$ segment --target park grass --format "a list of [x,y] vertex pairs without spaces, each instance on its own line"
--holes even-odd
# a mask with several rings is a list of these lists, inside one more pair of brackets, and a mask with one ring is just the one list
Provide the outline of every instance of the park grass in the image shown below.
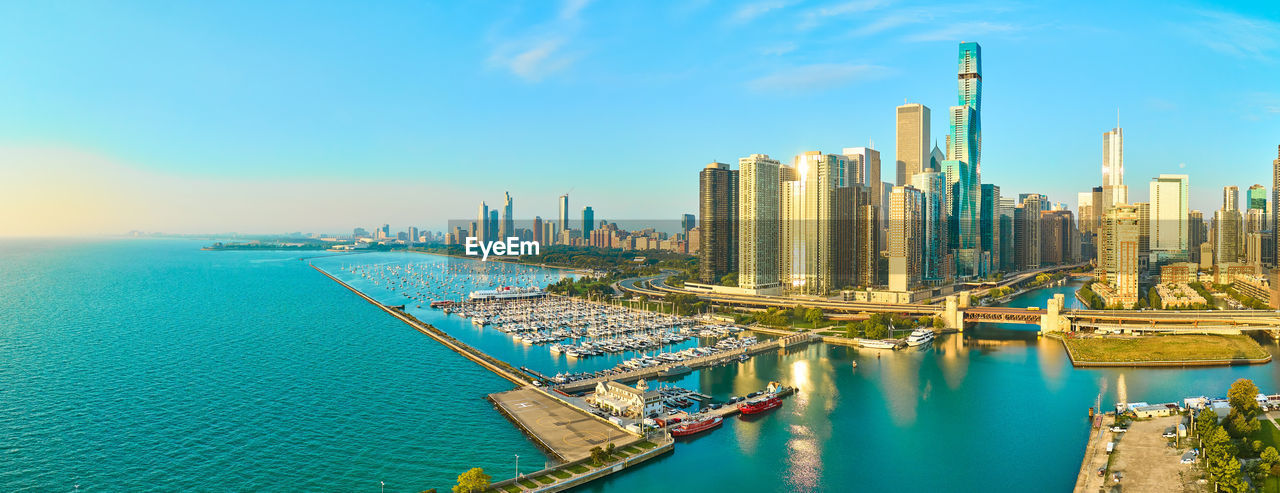
[[515,484],[509,484],[502,487],[503,490],[509,493],[520,493],[524,489]]
[[1258,431],[1251,434],[1248,438],[1249,443],[1256,440],[1262,442],[1263,449],[1269,446],[1280,450],[1280,430],[1264,416],[1259,416],[1258,421],[1260,425]]
[[1266,358],[1268,354],[1257,342],[1247,335],[1228,335],[1187,334],[1137,337],[1104,337],[1064,338],[1063,343],[1069,348],[1074,362],[1133,363],[1171,361],[1204,361]]
[[552,475],[560,479],[567,479],[573,476],[572,474],[566,471],[560,470],[556,470],[551,472]]
[[625,452],[620,449],[615,449],[612,453],[613,456],[619,458],[626,458],[630,456],[631,455]]
[[522,486],[529,489],[537,488],[538,484],[528,479],[521,479],[516,482]]
[[639,453],[641,450],[637,448],[636,449],[633,445],[629,445],[621,449],[623,451],[629,454],[634,454],[632,455]]
[[646,450],[652,449],[657,445],[647,440],[643,440],[638,442],[634,443],[634,445]]
[[581,464],[577,464],[567,468],[571,472],[575,474],[582,474],[587,472],[591,469]]
[[544,475],[533,478],[536,481],[543,484],[552,484],[556,482],[554,479],[547,475]]

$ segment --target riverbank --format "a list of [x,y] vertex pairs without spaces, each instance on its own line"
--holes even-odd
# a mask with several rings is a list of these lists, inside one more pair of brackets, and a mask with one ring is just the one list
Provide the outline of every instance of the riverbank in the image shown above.
[[1132,367],[1153,366],[1222,366],[1270,363],[1272,356],[1253,339],[1245,335],[1190,334],[1146,336],[1083,336],[1071,334],[1060,338],[1073,364],[1078,367],[1128,366]]

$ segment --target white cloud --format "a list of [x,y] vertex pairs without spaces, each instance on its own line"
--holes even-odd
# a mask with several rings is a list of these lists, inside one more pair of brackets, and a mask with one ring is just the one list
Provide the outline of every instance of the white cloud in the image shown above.
[[564,0],[558,14],[555,18],[540,24],[533,25],[523,30],[526,34],[522,35],[518,34],[510,39],[496,42],[488,60],[490,66],[506,70],[526,81],[537,82],[555,73],[570,67],[579,56],[568,51],[568,45],[581,26],[580,14],[594,0]]
[[922,32],[906,36],[902,40],[910,42],[946,41],[958,41],[964,39],[974,39],[986,35],[1019,31],[1019,27],[1013,25],[982,21],[978,22],[971,22],[951,24],[937,30]]
[[1200,10],[1192,12],[1203,19],[1188,23],[1181,29],[1188,37],[1212,50],[1237,57],[1270,60],[1280,49],[1280,23],[1268,20],[1248,17],[1228,12]]
[[749,22],[760,16],[769,12],[785,8],[796,2],[793,0],[767,0],[744,5],[734,12],[730,18],[730,22],[735,23],[744,23]]
[[747,82],[746,86],[752,90],[764,92],[797,92],[824,90],[846,85],[853,82],[883,78],[893,73],[892,69],[878,65],[829,63],[830,64],[815,64],[788,68]]
[[577,19],[579,13],[594,0],[565,0],[560,11],[560,18],[568,20]]
[[806,29],[816,27],[827,20],[865,12],[876,9],[889,3],[885,0],[855,0],[811,9],[805,12],[800,27]]
[[799,46],[793,42],[786,42],[783,43],[767,47],[760,51],[762,55],[771,56],[777,56],[786,54],[796,50]]

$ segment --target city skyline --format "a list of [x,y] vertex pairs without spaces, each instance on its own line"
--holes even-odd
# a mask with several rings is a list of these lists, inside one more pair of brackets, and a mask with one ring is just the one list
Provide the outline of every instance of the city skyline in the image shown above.
[[[478,199],[509,191],[520,200],[518,220],[555,216],[557,196],[568,191],[610,220],[676,218],[697,208],[696,191],[689,177],[707,161],[732,162],[758,152],[784,160],[813,149],[825,152],[871,144],[882,153],[881,180],[895,178],[895,108],[907,101],[932,108],[930,134],[941,148],[955,98],[954,45],[976,39],[985,47],[982,180],[1014,192],[1033,191],[1063,203],[1097,183],[1097,135],[1112,128],[1117,107],[1122,112],[1130,202],[1146,201],[1140,182],[1168,173],[1189,175],[1191,208],[1213,214],[1221,187],[1266,184],[1280,122],[1280,95],[1265,84],[1275,79],[1280,25],[1266,12],[1182,6],[1156,12],[1151,5],[1109,6],[1163,18],[1129,34],[1120,21],[1017,5],[962,12],[946,5],[804,3],[772,8],[707,3],[641,12],[593,2],[568,2],[552,13],[510,8],[481,37],[438,22],[445,6],[406,6],[373,13],[340,6],[311,9],[295,39],[272,36],[268,24],[300,14],[289,5],[261,6],[256,23],[232,28],[237,6],[172,6],[161,12],[134,6],[87,5],[73,13],[35,4],[5,4],[0,41],[16,49],[0,92],[9,95],[0,120],[0,160],[4,161],[0,206],[28,213],[0,220],[0,236],[82,235],[140,230],[192,233],[344,232],[354,225],[393,223],[442,230],[449,219],[471,217]],[[692,50],[659,62],[638,48],[642,33],[613,29],[631,14],[657,23]],[[1109,74],[1106,83],[1052,77],[1068,55],[1078,69]],[[797,123],[814,106],[851,115],[845,122]],[[330,48],[353,69],[336,74],[334,61],[311,53],[313,45]],[[778,33],[771,41],[725,46],[750,31]],[[1185,55],[1198,58],[1196,73],[1169,73]],[[597,167],[601,154],[615,161],[609,168],[646,171],[635,177]],[[468,87],[435,75],[440,70],[467,73]],[[436,35],[457,41],[417,55]],[[457,6],[452,14],[483,17],[475,6]],[[914,12],[922,19],[955,18],[955,24],[904,19]],[[1065,107],[1052,93],[1080,95]],[[170,70],[157,73],[146,60],[162,60]],[[706,114],[722,115],[723,124],[705,126]],[[1044,181],[1042,169],[1061,170],[1061,177]],[[278,65],[283,58],[297,74],[285,77]],[[350,32],[342,41],[323,37],[329,31]],[[1090,29],[1089,39],[1075,39],[1073,29]],[[602,51],[587,50],[591,40],[604,41]],[[1194,31],[1225,33],[1210,40]],[[93,71],[92,84],[76,73]],[[77,33],[50,39],[51,32]]]

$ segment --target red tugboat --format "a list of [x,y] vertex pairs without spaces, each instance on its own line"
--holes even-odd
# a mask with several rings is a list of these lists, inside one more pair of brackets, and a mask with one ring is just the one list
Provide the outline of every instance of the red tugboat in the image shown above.
[[781,406],[782,402],[780,398],[775,394],[771,393],[740,405],[738,410],[744,415],[750,415],[759,413],[773,409]]
[[723,422],[723,418],[719,416],[715,416],[695,421],[690,421],[674,427],[670,429],[671,436],[685,436],[695,434],[719,427]]

